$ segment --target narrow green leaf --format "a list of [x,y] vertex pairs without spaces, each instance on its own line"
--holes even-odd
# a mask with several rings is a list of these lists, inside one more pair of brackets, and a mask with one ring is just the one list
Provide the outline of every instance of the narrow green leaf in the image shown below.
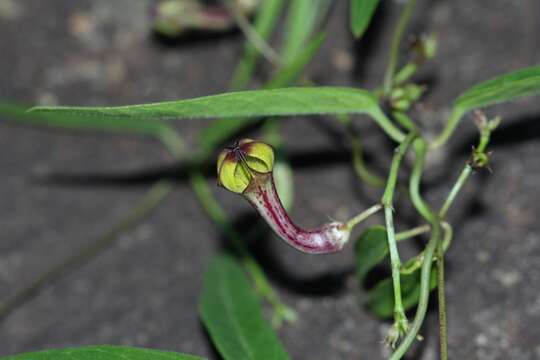
[[284,43],[281,54],[284,63],[289,64],[295,60],[302,52],[304,48],[322,20],[327,14],[333,1],[327,0],[292,0],[290,3],[285,26],[285,36]]
[[302,115],[356,113],[369,113],[378,109],[377,99],[367,91],[353,88],[323,87],[286,88],[267,90],[257,90],[234,92],[183,100],[144,104],[110,107],[37,107],[31,110],[34,113],[77,116],[79,118],[92,117],[130,118],[140,122],[144,119],[158,119],[162,120],[171,119],[203,118],[250,117],[273,116]]
[[[281,69],[265,87],[267,89],[279,88],[286,86],[295,82],[301,72],[313,57],[322,44],[325,38],[324,34],[320,34],[309,43],[306,48],[298,57],[298,58],[289,65]],[[249,118],[241,118],[239,119],[220,119],[215,121],[205,129],[201,133],[199,141],[204,151],[211,151],[224,142],[224,141],[254,120]]]
[[130,133],[153,137],[160,141],[175,155],[179,155],[184,152],[182,140],[172,127],[159,121],[154,120],[140,119],[136,121],[126,118],[119,118],[99,115],[90,117],[73,113],[29,112],[29,108],[24,106],[10,103],[0,103],[0,121],[8,121],[16,123],[69,129],[101,131],[123,133]]
[[376,9],[379,3],[379,0],[350,0],[350,21],[351,29],[353,33],[357,38],[361,37],[368,27],[370,23]]
[[277,336],[263,317],[260,304],[240,266],[230,256],[219,256],[213,259],[210,269],[207,274],[200,306],[200,314],[204,324],[214,344],[225,360],[271,360],[289,359]]
[[111,107],[37,107],[32,110],[38,113],[50,113],[92,117],[96,116],[120,118],[131,118],[135,121],[147,120],[183,118],[213,118],[277,116],[300,115],[342,114],[346,113],[357,114],[368,114],[395,140],[399,142],[404,138],[403,133],[392,124],[379,107],[376,99],[369,91],[351,88],[327,87],[306,87],[304,88],[289,88],[235,92],[184,100],[157,103]]
[[[253,28],[258,35],[264,40],[268,39],[273,30],[283,8],[284,2],[283,0],[266,0],[261,3],[254,22]],[[236,90],[245,88],[251,77],[257,61],[260,57],[260,54],[254,46],[248,42],[246,42],[244,53],[234,73],[231,87]]]
[[458,97],[454,106],[466,111],[513,100],[520,97],[535,95],[540,93],[540,65],[528,68],[509,73],[481,83],[471,88]]
[[[394,306],[394,298],[392,280],[390,277],[380,282],[372,289],[368,292],[367,308],[377,316],[383,318],[389,318],[393,316]],[[401,289],[403,306],[405,310],[409,310],[418,303],[420,292],[420,271],[416,271],[410,274],[403,274],[400,276],[401,280]],[[436,280],[436,270],[434,267],[431,272],[430,285],[430,289],[432,290],[437,287]]]
[[141,119],[137,121],[133,121],[125,118],[117,118],[106,116],[77,116],[73,113],[31,112],[27,112],[30,108],[25,106],[7,103],[0,103],[0,115],[3,121],[9,121],[44,126],[80,129],[107,131],[136,133],[146,135],[153,135],[158,134],[168,127],[167,125],[156,121]]
[[362,286],[365,278],[369,271],[387,257],[389,251],[387,239],[386,230],[384,226],[378,225],[369,228],[364,231],[356,242],[354,248],[356,263],[356,272],[359,285]]
[[499,76],[481,83],[467,90],[456,99],[453,110],[444,130],[434,143],[433,146],[439,146],[445,143],[455,129],[464,114],[472,110],[514,100],[518,98],[540,94],[540,64],[532,67],[527,68]]
[[0,358],[0,360],[99,360],[167,360],[203,360],[203,358],[178,353],[139,348],[120,346],[101,345],[99,346],[93,346],[74,348],[59,349],[27,353],[10,356]]

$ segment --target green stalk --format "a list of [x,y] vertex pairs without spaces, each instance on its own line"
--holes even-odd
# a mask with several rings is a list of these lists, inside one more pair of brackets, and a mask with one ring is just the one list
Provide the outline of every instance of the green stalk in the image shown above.
[[225,6],[248,41],[262,56],[276,67],[280,67],[282,63],[280,56],[276,52],[265,40],[263,36],[253,27],[247,18],[238,8],[234,1],[230,0],[224,0]]
[[363,156],[362,146],[360,142],[356,136],[352,134],[351,139],[351,144],[353,155],[353,166],[355,171],[359,178],[370,186],[379,188],[385,186],[385,180],[369,170],[364,161]]
[[397,181],[398,172],[400,167],[401,161],[416,135],[415,133],[410,133],[399,146],[394,154],[385,190],[382,197],[381,202],[384,209],[386,229],[390,255],[394,295],[394,325],[399,333],[406,333],[408,326],[407,319],[403,308],[401,291],[400,276],[401,261],[400,260],[396,242],[393,220],[393,210],[392,203]]
[[346,227],[350,230],[351,230],[357,225],[367,219],[367,218],[381,210],[383,207],[381,204],[377,204],[372,206],[356,216],[351,219],[346,223]]
[[439,216],[444,219],[449,209],[453,203],[456,197],[472,173],[473,169],[468,163],[462,171],[456,182],[453,186],[449,194],[445,200],[439,212]]
[[[485,118],[479,121],[478,125],[480,132],[480,137],[478,146],[474,149],[472,158],[465,166],[442,206],[439,212],[440,218],[444,218],[455,199],[465,183],[473,172],[473,166],[470,164],[474,164],[476,160],[475,157],[479,158],[483,157],[487,158],[489,154],[486,154],[487,147],[491,138],[491,134],[496,128],[500,122],[500,118],[496,118],[493,120],[488,121]],[[487,167],[487,162],[479,165]],[[477,115],[481,117],[484,115]]]
[[438,241],[437,248],[437,285],[438,303],[439,325],[439,338],[440,360],[447,360],[448,358],[447,324],[446,301],[445,292],[445,281],[444,258],[444,250],[442,241]]
[[432,233],[424,252],[425,256],[421,270],[420,295],[415,317],[411,325],[407,334],[399,345],[395,352],[391,354],[390,360],[400,360],[405,354],[416,338],[424,320],[427,311],[429,296],[429,285],[431,272],[432,260],[438,241],[440,234],[440,230],[439,226],[435,226],[432,231]]
[[400,241],[415,237],[419,235],[424,234],[430,231],[431,230],[431,226],[426,224],[426,225],[419,226],[408,230],[397,233],[396,234],[396,241]]
[[[440,222],[438,216],[432,211],[427,203],[423,199],[420,193],[420,186],[421,178],[424,167],[427,144],[423,139],[417,138],[413,145],[416,157],[411,176],[409,187],[412,202],[419,213],[430,223],[432,230],[430,239],[424,251],[424,256],[421,269],[420,290],[419,302],[415,316],[409,331],[394,353],[391,355],[390,360],[399,360],[407,351],[416,338],[424,320],[426,313],[429,299],[431,267],[435,251],[440,241]],[[445,334],[441,334],[445,338]]]
[[0,304],[0,320],[6,318],[12,311],[33,298],[45,287],[58,279],[68,272],[76,269],[87,263],[105,250],[114,244],[121,234],[132,228],[153,210],[170,194],[173,189],[173,185],[167,181],[161,180],[151,187],[151,189],[134,205],[130,211],[108,230],[105,233],[90,241],[88,245],[74,255],[70,256],[41,275],[30,284],[14,294],[14,296]]
[[393,34],[390,51],[389,62],[385,73],[383,85],[383,92],[385,95],[389,95],[392,88],[394,79],[394,75],[396,70],[398,60],[399,50],[404,32],[410,20],[413,11],[416,4],[416,0],[409,0],[407,4],[403,10],[397,23],[396,28]]

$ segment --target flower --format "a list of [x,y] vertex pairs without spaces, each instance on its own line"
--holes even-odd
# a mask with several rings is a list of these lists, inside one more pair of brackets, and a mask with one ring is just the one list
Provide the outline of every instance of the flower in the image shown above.
[[330,222],[315,229],[305,230],[295,224],[288,215],[282,204],[276,189],[273,177],[273,170],[275,159],[274,152],[271,146],[265,143],[249,139],[243,139],[222,151],[217,160],[218,183],[230,191],[243,195],[257,211],[274,231],[278,235],[291,246],[303,252],[316,254],[329,253],[341,250],[349,238],[350,229],[346,224],[339,222]]

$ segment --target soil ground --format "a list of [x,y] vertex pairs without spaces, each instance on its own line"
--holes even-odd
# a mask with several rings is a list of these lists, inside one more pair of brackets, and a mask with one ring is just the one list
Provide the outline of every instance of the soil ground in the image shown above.
[[[133,230],[121,236],[117,244],[86,265],[64,276],[0,322],[0,355],[49,348],[103,343],[132,345],[180,351],[218,359],[197,317],[197,303],[210,257],[222,248],[219,233],[204,214],[186,183],[178,181],[174,195]],[[238,33],[165,45],[149,35],[149,0],[0,0],[1,98],[31,104],[113,105],[185,98],[225,92],[235,64],[241,54],[242,36]],[[531,360],[540,358],[540,194],[538,188],[540,176],[540,111],[538,97],[491,109],[487,113],[503,115],[504,123],[493,138],[493,174],[478,174],[468,183],[448,219],[455,225],[455,239],[447,257],[450,359]],[[174,163],[158,143],[141,137],[55,130],[0,123],[0,299],[7,299],[56,262],[83,247],[128,211],[152,181],[142,175],[173,167]],[[536,0],[461,0],[457,1],[421,1],[410,30],[438,33],[440,49],[437,59],[418,76],[433,85],[423,104],[421,120],[428,131],[439,129],[453,98],[471,85],[495,75],[540,63],[540,3]],[[359,293],[350,272],[354,260],[350,248],[339,254],[319,257],[302,255],[271,237],[255,245],[258,255],[284,300],[299,312],[299,323],[282,328],[279,333],[293,359],[383,359],[388,352],[380,342],[390,325],[369,315],[360,305],[366,294]],[[342,220],[371,205],[380,192],[357,185],[343,132],[332,118],[298,118],[284,122],[284,138],[295,168],[296,201],[293,216],[303,226],[317,225],[329,216]],[[365,39],[355,44],[348,31],[346,1],[340,1],[331,19],[326,43],[307,73],[320,84],[374,88],[383,75],[389,39],[400,1],[385,1]],[[425,186],[426,196],[436,204],[444,199],[477,138],[470,116],[463,121],[447,152],[439,156],[445,162],[430,167]],[[391,148],[376,128],[360,117],[356,121],[375,166],[386,169]],[[425,338],[414,359],[436,359],[436,313],[432,311],[422,332]],[[237,219],[252,215],[251,209],[236,196],[212,187],[226,209]],[[98,176],[112,181],[82,181],[78,183],[44,183],[38,180],[53,173],[88,179]],[[188,121],[174,123],[185,139],[193,139],[209,121]],[[402,228],[410,225],[409,218],[396,224]],[[419,250],[414,244],[405,253]]]

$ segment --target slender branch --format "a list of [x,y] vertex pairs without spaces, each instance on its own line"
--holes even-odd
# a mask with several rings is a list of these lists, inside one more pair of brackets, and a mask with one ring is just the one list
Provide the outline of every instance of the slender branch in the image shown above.
[[421,270],[420,295],[415,317],[406,336],[392,355],[391,355],[390,360],[398,360],[402,358],[416,338],[424,320],[427,310],[429,298],[431,270],[432,266],[432,260],[439,238],[439,226],[434,226],[430,239],[424,251],[425,255]]
[[70,256],[41,275],[30,284],[19,291],[11,298],[0,304],[0,321],[9,315],[12,311],[33,298],[46,286],[57,280],[68,272],[76,269],[87,263],[115,243],[120,234],[132,228],[161,203],[171,192],[173,188],[172,183],[162,180],[153,185],[149,191],[135,204],[129,212],[103,234],[90,241],[88,245],[75,254]]
[[468,163],[462,171],[456,182],[453,186],[449,194],[445,200],[439,212],[439,216],[442,218],[445,218],[446,214],[453,203],[456,197],[472,173],[472,168]]
[[482,167],[489,167],[489,158],[488,160],[489,153],[485,153],[491,137],[491,134],[497,127],[500,122],[500,118],[496,117],[495,119],[488,121],[482,113],[476,113],[477,119],[477,123],[480,133],[480,137],[478,146],[474,150],[471,158],[465,166],[442,206],[439,212],[440,218],[444,218],[455,199],[465,183],[473,172],[473,166]]
[[389,62],[385,73],[383,85],[383,93],[387,95],[389,94],[392,88],[395,73],[397,65],[400,45],[402,40],[403,34],[410,20],[413,11],[416,4],[416,0],[409,0],[407,4],[403,10],[398,21],[396,28],[393,34],[390,51]]
[[275,66],[278,67],[282,66],[282,61],[279,55],[253,27],[243,13],[238,9],[236,4],[231,0],[223,0],[226,6],[240,29],[249,42],[271,63]]
[[421,177],[424,167],[427,144],[423,139],[419,138],[413,144],[416,157],[411,176],[409,186],[412,201],[418,212],[430,223],[432,230],[430,239],[424,251],[424,255],[421,269],[420,290],[419,301],[415,316],[409,331],[394,353],[391,355],[390,360],[397,360],[402,358],[416,338],[424,320],[426,314],[429,298],[431,272],[433,257],[436,249],[440,240],[440,222],[438,217],[424,200],[420,194],[420,187]]
[[367,219],[367,218],[381,210],[383,207],[381,204],[377,204],[372,206],[356,216],[351,219],[347,222],[346,223],[346,227],[350,230],[351,230],[357,225]]
[[385,184],[385,180],[369,170],[364,161],[363,156],[362,146],[358,138],[354,134],[351,137],[351,142],[353,157],[353,166],[356,173],[360,179],[369,185],[375,187],[383,187]]
[[394,111],[392,114],[394,117],[398,122],[400,124],[409,131],[414,131],[419,132],[418,128],[414,123],[412,120],[406,113],[398,111]]
[[437,138],[431,143],[430,147],[433,149],[443,146],[453,133],[455,130],[459,122],[465,113],[461,108],[454,107],[453,111],[448,119],[445,124],[445,126]]
[[440,360],[448,360],[447,320],[446,308],[445,287],[444,253],[443,243],[442,241],[438,241],[437,248],[437,284],[438,304],[439,326],[439,338]]
[[[390,256],[394,295],[394,325],[399,333],[404,333],[408,326],[402,302],[400,278],[400,273],[401,263],[396,243],[394,226],[393,221],[393,197],[396,186],[398,173],[401,161],[416,135],[415,133],[410,133],[399,146],[394,154],[385,190],[382,197],[381,202],[384,209],[387,238]],[[390,340],[394,342],[395,340]]]
[[430,231],[431,231],[431,226],[426,224],[408,230],[397,233],[395,237],[396,241],[400,241],[415,237],[419,235],[424,234]]
[[347,114],[336,115],[339,122],[344,126],[348,133],[352,149],[353,163],[353,167],[359,179],[371,186],[379,188],[385,186],[385,180],[370,170],[364,161],[362,145],[359,138],[352,127],[352,122],[350,116]]
[[369,114],[378,125],[385,131],[387,135],[395,141],[399,143],[403,142],[405,138],[405,134],[397,127],[393,123],[379,107],[375,108],[377,109],[372,109]]

